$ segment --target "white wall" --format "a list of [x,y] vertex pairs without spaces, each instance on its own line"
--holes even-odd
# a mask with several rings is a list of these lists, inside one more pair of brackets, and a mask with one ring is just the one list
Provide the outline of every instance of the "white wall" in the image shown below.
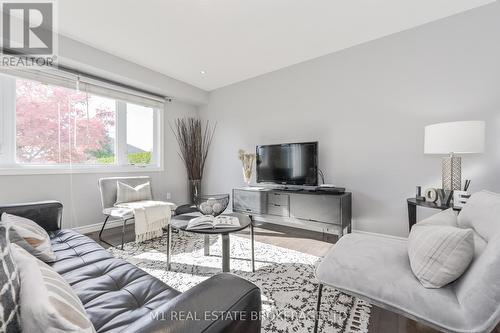
[[346,187],[353,192],[354,227],[361,230],[403,236],[408,233],[406,198],[414,195],[415,185],[440,186],[440,158],[423,154],[423,127],[428,124],[445,121],[483,119],[487,121],[487,152],[480,156],[464,156],[463,161],[463,176],[472,179],[471,190],[488,189],[500,192],[499,168],[500,164],[500,42],[500,4],[496,3],[484,7],[268,74],[210,92],[208,105],[200,108],[200,116],[219,123],[205,173],[204,192],[230,192],[232,188],[243,185],[240,161],[236,158],[239,147],[252,151],[259,144],[317,140],[320,144],[320,166],[325,172],[327,182]]
[[201,89],[146,68],[72,39],[64,36],[59,36],[58,59],[60,64],[88,73],[126,84],[165,96],[173,97],[175,100],[191,104],[198,105],[206,103],[208,99],[208,93]]
[[180,204],[187,202],[188,198],[187,178],[184,166],[177,154],[177,144],[168,124],[178,117],[197,116],[197,111],[195,107],[183,103],[173,102],[167,104],[165,116],[165,141],[164,145],[165,167],[164,172],[92,174],[38,175],[0,176],[0,203],[4,204],[9,203],[24,202],[44,200],[59,200],[64,204],[63,217],[63,228],[78,227],[98,223],[103,221],[102,211],[97,183],[100,177],[120,176],[147,175],[152,176],[152,184],[155,198],[166,200],[167,191],[171,193],[172,197],[170,201]]

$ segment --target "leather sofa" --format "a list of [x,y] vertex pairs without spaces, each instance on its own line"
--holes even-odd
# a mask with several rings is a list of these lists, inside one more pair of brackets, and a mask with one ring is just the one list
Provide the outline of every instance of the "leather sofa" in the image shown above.
[[90,238],[70,229],[60,229],[62,217],[62,204],[55,201],[41,202],[0,206],[0,215],[4,212],[28,218],[36,222],[49,232],[56,258],[52,266],[72,287],[82,302],[91,321],[97,332],[190,332],[260,332],[260,321],[261,299],[260,290],[253,284],[232,274],[218,274],[182,293],[126,261],[116,258]]

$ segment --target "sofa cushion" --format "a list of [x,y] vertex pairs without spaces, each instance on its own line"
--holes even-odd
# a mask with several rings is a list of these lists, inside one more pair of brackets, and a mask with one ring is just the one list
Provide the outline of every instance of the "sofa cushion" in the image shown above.
[[425,288],[440,288],[455,280],[462,275],[469,265],[474,255],[473,229],[463,229],[447,225],[417,224],[411,229],[408,241],[408,253],[411,267],[413,272]]
[[12,258],[11,247],[7,234],[8,230],[4,226],[0,226],[0,285],[2,288],[0,295],[0,331],[9,333],[12,332],[20,332],[20,320],[19,311],[20,305],[19,301],[20,287],[20,281],[17,266]]
[[461,211],[458,217],[458,225],[465,228],[473,228],[481,237],[487,241],[498,232],[500,231],[500,194],[487,191],[481,191],[471,195],[471,196]]
[[12,243],[14,243],[20,246],[37,258],[45,262],[52,262],[55,258],[48,233],[40,226],[35,222],[27,218],[22,217],[10,214],[4,212],[1,216],[1,224],[9,228],[9,237]]
[[49,266],[36,258],[20,247],[13,243],[13,256],[19,269],[21,280],[20,306],[21,312],[21,322],[23,331],[34,333],[57,332],[91,333],[95,331],[90,321],[80,300],[65,280]]
[[149,316],[151,311],[177,296],[179,292],[133,265],[123,260],[115,258],[107,251],[88,237],[71,230],[60,230],[51,234],[52,245],[56,256],[56,261],[52,264],[53,268],[65,278],[82,302],[97,332],[123,332],[128,326],[144,316]]

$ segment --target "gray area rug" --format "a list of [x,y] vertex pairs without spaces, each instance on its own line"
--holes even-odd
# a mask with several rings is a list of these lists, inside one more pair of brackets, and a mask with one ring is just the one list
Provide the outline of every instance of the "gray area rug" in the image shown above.
[[[231,235],[231,272],[248,280],[259,286],[262,292],[263,311],[262,332],[312,332],[317,294],[317,282],[314,276],[314,265],[320,258],[315,256],[255,241],[256,272],[251,272],[251,255],[250,240],[241,236]],[[184,291],[199,283],[213,275],[221,272],[221,237],[211,236],[210,256],[203,256],[203,236],[184,232],[180,232],[172,235],[172,260],[171,271],[166,271],[166,236],[153,240],[137,244],[133,242],[125,244],[123,251],[116,248],[109,249],[113,254],[134,264],[180,291]],[[347,295],[332,288],[324,287],[319,332],[367,332],[370,313],[370,305],[360,299]]]

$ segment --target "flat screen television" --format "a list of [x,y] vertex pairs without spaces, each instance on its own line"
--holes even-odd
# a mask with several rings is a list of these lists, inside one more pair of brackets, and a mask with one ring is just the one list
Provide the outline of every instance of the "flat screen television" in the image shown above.
[[270,183],[286,185],[317,186],[318,180],[318,142],[306,142],[304,143],[294,143],[267,145],[261,145],[256,147],[256,170],[258,183]]

